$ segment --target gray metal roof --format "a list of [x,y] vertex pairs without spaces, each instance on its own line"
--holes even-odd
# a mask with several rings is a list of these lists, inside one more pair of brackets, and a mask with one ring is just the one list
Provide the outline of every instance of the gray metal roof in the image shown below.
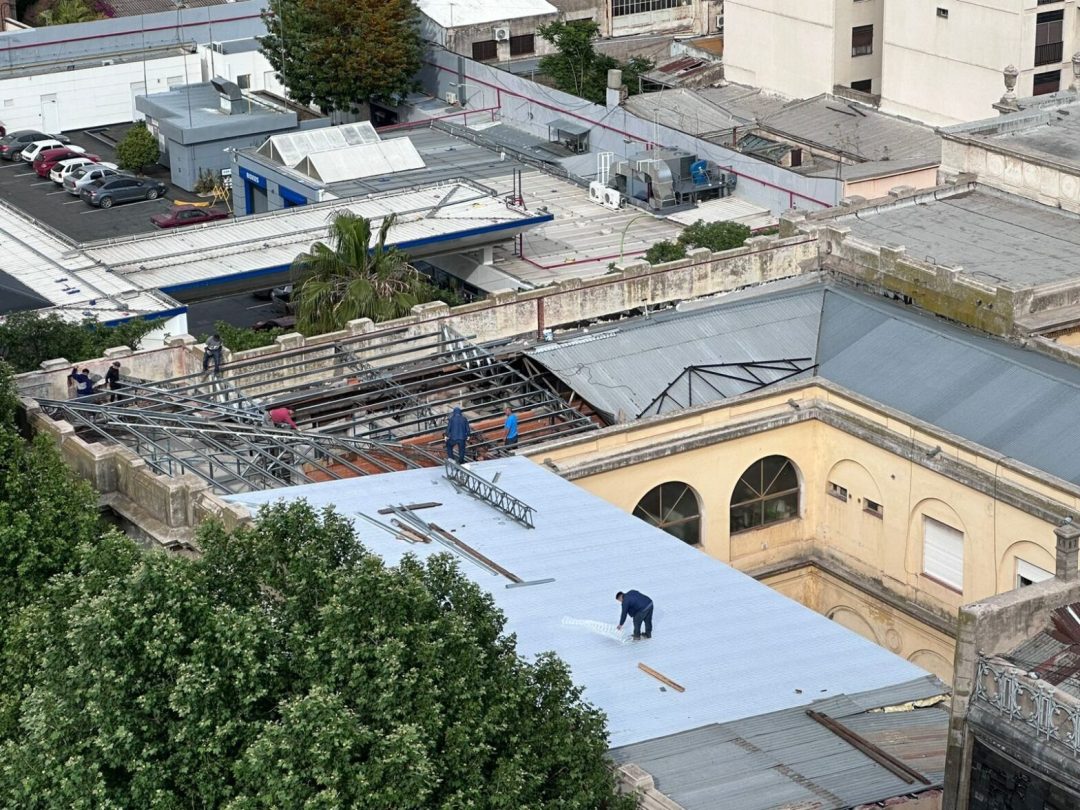
[[868,161],[915,158],[940,160],[942,138],[931,127],[884,114],[870,108],[828,95],[820,95],[791,104],[758,119],[759,126],[799,142],[820,145],[832,151],[843,152]]
[[[760,386],[729,379],[686,380],[691,389],[680,386],[686,367],[814,357],[824,289],[791,296],[757,298],[723,307],[722,317],[712,308],[689,313],[664,312],[647,320],[637,320],[536,347],[529,354],[562,378],[589,403],[619,421],[636,418],[671,384],[673,396],[683,398],[683,407],[741,394]],[[784,375],[776,373],[767,376],[774,380]]]
[[836,217],[835,224],[852,229],[852,234],[873,243],[905,247],[913,258],[962,269],[964,273],[989,282],[1014,283],[1026,287],[1074,279],[1076,274],[1076,256],[1080,243],[1080,216],[980,186],[975,191],[942,192],[932,201],[910,199]]
[[749,119],[733,115],[702,96],[700,91],[685,89],[672,88],[629,96],[623,104],[630,112],[644,120],[651,121],[656,120],[682,132],[695,135],[728,131],[735,127],[743,127]]
[[695,91],[698,96],[733,117],[749,121],[760,119],[780,110],[792,102],[779,96],[768,94],[757,88],[736,84],[729,84],[719,88],[702,88]]
[[[1080,408],[1080,368],[997,339],[983,336],[889,301],[842,288],[814,285],[773,293],[766,286],[756,296],[687,313],[636,321],[593,334],[541,345],[529,353],[601,411],[635,417],[689,364],[736,359],[772,360],[780,356],[812,356],[820,376],[871,399],[1070,482],[1080,485],[1080,432],[1074,428]],[[743,393],[737,386],[717,391],[698,388],[695,405]]]
[[[442,544],[406,544],[356,516],[360,513],[379,519],[378,510],[393,505],[429,500],[440,505],[422,511],[423,520],[436,523],[525,581],[553,579],[542,584],[507,589],[508,580],[463,559],[461,571],[489,594],[507,617],[506,632],[516,634],[518,653],[528,658],[553,650],[569,665],[573,681],[584,688],[584,698],[607,714],[611,745],[621,746],[701,727],[808,705],[814,699],[900,685],[927,675],[913,664],[611,504],[523,457],[470,464],[468,469],[490,482],[498,474],[500,488],[534,508],[534,528],[529,530],[482,500],[457,490],[437,467],[229,496],[226,500],[251,506],[303,498],[317,508],[330,504],[354,520],[365,547],[395,565],[408,553],[423,559],[447,550]],[[635,587],[655,600],[654,637],[641,644],[624,643],[611,635],[564,622],[565,617],[613,627],[619,616],[614,593]],[[640,661],[684,686],[685,693],[666,688],[637,668]]]
[[[796,708],[729,723],[712,725],[612,750],[612,757],[619,763],[634,762],[652,775],[657,788],[688,810],[714,810],[718,808],[757,810],[798,807],[834,810],[879,801],[940,786],[943,776],[949,711],[942,705],[891,712],[874,712],[867,709],[901,704],[942,694],[942,685],[931,676],[875,692],[830,698]],[[909,783],[878,764],[805,714],[807,708],[829,716],[922,774],[931,784]]]

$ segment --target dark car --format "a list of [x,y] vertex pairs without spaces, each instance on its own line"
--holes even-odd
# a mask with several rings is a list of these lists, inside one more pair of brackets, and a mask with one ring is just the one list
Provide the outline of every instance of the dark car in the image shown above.
[[81,189],[80,197],[89,204],[103,208],[109,208],[118,203],[140,200],[153,200],[165,194],[167,185],[151,178],[139,178],[127,176],[116,176],[92,182]]
[[214,221],[228,218],[230,214],[226,209],[213,207],[206,208],[187,206],[178,206],[165,213],[152,215],[149,221],[161,228],[167,228],[178,227]]
[[252,327],[253,330],[260,331],[266,331],[274,329],[290,329],[294,327],[296,323],[296,317],[291,315],[281,315],[269,319],[256,322]]
[[271,295],[271,300],[277,310],[286,314],[293,314],[293,306],[291,302],[292,284],[287,284],[273,288]]
[[35,130],[17,130],[0,138],[0,158],[10,161],[16,160],[23,150],[33,142],[53,138],[64,143],[70,142],[64,135],[51,135]]

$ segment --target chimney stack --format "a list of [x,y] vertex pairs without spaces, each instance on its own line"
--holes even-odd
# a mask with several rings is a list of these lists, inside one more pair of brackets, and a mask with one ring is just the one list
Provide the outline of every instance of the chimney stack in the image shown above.
[[1072,581],[1080,578],[1080,572],[1078,572],[1078,557],[1080,557],[1080,528],[1067,517],[1066,522],[1054,529],[1056,537],[1056,578],[1065,581]]

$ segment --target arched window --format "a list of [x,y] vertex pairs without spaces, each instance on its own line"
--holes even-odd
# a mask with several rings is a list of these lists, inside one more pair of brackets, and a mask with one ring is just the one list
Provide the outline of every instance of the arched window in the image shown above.
[[640,500],[633,513],[637,517],[659,528],[691,545],[697,545],[700,541],[700,507],[696,495],[687,484],[680,482],[668,482],[655,487]]
[[799,515],[799,484],[797,472],[792,462],[783,456],[774,455],[763,458],[751,465],[740,478],[732,495],[730,509],[730,531],[734,533],[763,526]]

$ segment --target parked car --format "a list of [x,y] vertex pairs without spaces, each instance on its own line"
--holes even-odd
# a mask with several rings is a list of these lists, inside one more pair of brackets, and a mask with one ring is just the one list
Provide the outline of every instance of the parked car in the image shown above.
[[123,175],[97,180],[83,186],[80,191],[80,197],[89,204],[103,208],[110,208],[116,203],[128,202],[138,200],[153,200],[163,195],[167,189],[166,184],[151,178],[139,178]]
[[82,187],[98,180],[123,174],[113,163],[101,162],[81,167],[76,169],[65,177],[63,183],[64,189],[74,196],[79,196],[81,191]]
[[274,329],[289,329],[294,327],[296,323],[296,317],[292,315],[281,315],[269,319],[256,322],[251,328],[256,331],[264,331]]
[[271,295],[271,300],[277,310],[286,314],[293,314],[293,308],[291,302],[292,284],[287,284],[273,288]]
[[[64,159],[58,162],[53,166],[49,173],[49,178],[58,184],[62,185],[65,178],[70,174],[81,168],[98,164],[97,156],[82,156]],[[115,168],[115,164],[101,164],[111,166]]]
[[21,153],[21,159],[32,164],[41,152],[52,149],[64,148],[66,147],[76,149],[78,154],[85,152],[85,149],[67,144],[53,138],[48,138],[36,141],[27,145]]
[[17,130],[0,138],[0,157],[9,161],[18,159],[22,151],[32,143],[36,141],[50,139],[58,140],[63,144],[69,143],[68,139],[61,135],[51,135],[35,130]]
[[152,215],[149,221],[161,228],[170,228],[209,222],[228,218],[230,214],[225,208],[210,207],[206,208],[189,206],[177,206],[164,213]]
[[88,158],[95,162],[100,159],[99,156],[86,153],[79,147],[66,146],[55,149],[44,150],[39,152],[32,165],[39,177],[47,178],[55,165],[61,161],[73,158],[83,157]]

